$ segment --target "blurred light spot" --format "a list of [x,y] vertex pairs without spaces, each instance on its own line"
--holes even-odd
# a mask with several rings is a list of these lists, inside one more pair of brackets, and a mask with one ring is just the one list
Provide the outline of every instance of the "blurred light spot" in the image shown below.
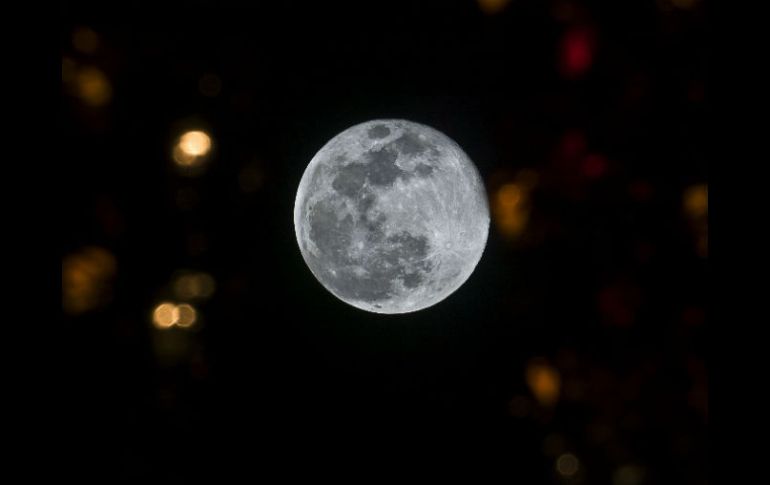
[[641,485],[643,482],[645,472],[643,468],[635,465],[626,465],[617,469],[613,474],[612,481],[613,485]]
[[177,306],[172,303],[164,302],[155,307],[153,314],[153,322],[156,327],[162,329],[169,329],[179,321],[179,310]]
[[75,49],[84,54],[94,54],[98,48],[100,40],[98,34],[88,27],[79,27],[73,32],[72,42]]
[[582,167],[583,172],[588,178],[595,179],[602,177],[607,172],[607,161],[602,155],[592,154],[585,157]]
[[197,313],[194,307],[188,304],[181,304],[176,307],[177,311],[178,319],[177,317],[176,325],[183,328],[188,328],[192,326],[195,322],[197,318]]
[[688,188],[685,192],[683,198],[683,202],[685,210],[690,217],[702,217],[707,215],[708,211],[708,186],[704,184],[700,184]]
[[261,168],[255,164],[251,164],[244,167],[239,174],[239,185],[242,191],[246,193],[250,193],[255,192],[262,187],[264,180],[264,175]]
[[522,198],[522,189],[516,183],[511,183],[502,186],[498,192],[498,202],[503,209],[513,209],[518,206]]
[[708,187],[705,183],[692,186],[685,190],[683,197],[683,209],[690,221],[690,225],[694,235],[696,246],[696,251],[698,255],[704,258],[708,257]]
[[522,187],[514,183],[508,183],[498,189],[495,199],[494,209],[495,221],[498,228],[502,235],[508,238],[513,238],[521,234],[525,229],[528,218],[528,212],[523,206],[522,201],[525,196]]
[[109,298],[111,281],[116,273],[117,264],[113,255],[105,249],[97,247],[87,247],[78,252],[67,256],[62,260],[62,305],[65,312],[71,314],[79,314],[96,308],[106,303]]
[[213,277],[206,273],[201,272],[199,273],[189,273],[180,275],[175,281],[173,286],[176,297],[183,301],[202,300],[210,298],[215,289],[215,281]]
[[560,392],[561,381],[559,372],[553,367],[545,363],[537,362],[531,362],[526,369],[526,381],[536,399],[544,406],[553,406],[558,400]]
[[214,97],[218,96],[221,91],[222,84],[220,78],[215,74],[209,73],[205,73],[199,80],[198,86],[201,94],[208,97]]
[[506,6],[510,3],[510,0],[478,0],[479,6],[483,13],[490,15],[496,14],[504,10]]
[[594,53],[594,44],[592,32],[586,28],[575,28],[567,32],[562,40],[560,50],[560,67],[564,75],[571,78],[579,77],[586,73],[593,63]]
[[572,453],[567,453],[562,455],[558,458],[556,462],[556,466],[557,472],[561,475],[565,477],[572,477],[578,472],[579,468],[579,461]]
[[210,136],[206,132],[199,130],[193,130],[185,133],[180,137],[174,147],[172,155],[174,160],[178,166],[185,168],[191,168],[200,167],[206,160],[211,149],[212,143]]
[[187,153],[177,144],[173,148],[172,156],[174,161],[178,166],[183,167],[189,167],[197,165],[198,161],[196,157]]
[[185,153],[192,156],[201,156],[207,154],[211,147],[211,139],[204,131],[189,131],[180,137],[179,145],[181,150]]
[[109,81],[103,72],[98,68],[90,66],[79,70],[76,75],[76,93],[81,100],[92,107],[99,107],[103,106],[109,102],[112,96],[112,89]]
[[530,210],[530,192],[536,185],[538,181],[538,174],[534,170],[526,169],[519,172],[514,181],[504,184],[496,191],[492,206],[494,220],[499,231],[506,239],[513,239],[523,234],[529,220]]
[[77,66],[74,60],[65,56],[62,60],[62,81],[64,84],[68,84],[72,83],[75,79]]

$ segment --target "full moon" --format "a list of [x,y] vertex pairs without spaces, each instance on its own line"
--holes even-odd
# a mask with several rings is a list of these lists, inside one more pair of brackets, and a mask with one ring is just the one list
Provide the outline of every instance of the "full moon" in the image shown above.
[[312,158],[299,184],[294,207],[294,225],[300,251],[311,272],[326,289],[341,300],[357,308],[375,313],[394,314],[413,312],[435,305],[457,290],[470,276],[480,259],[486,244],[490,219],[486,192],[476,167],[462,149],[446,135],[428,126],[404,120],[373,120],[352,127],[335,136]]

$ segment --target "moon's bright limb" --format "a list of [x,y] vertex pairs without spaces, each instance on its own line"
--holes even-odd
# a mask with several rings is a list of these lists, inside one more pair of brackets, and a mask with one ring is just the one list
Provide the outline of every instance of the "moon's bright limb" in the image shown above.
[[391,314],[412,312],[429,307],[443,300],[461,286],[474,270],[486,245],[490,220],[486,192],[475,165],[457,144],[445,135],[430,127],[405,120],[372,120],[352,127],[335,136],[313,157],[303,175],[295,200],[294,221],[296,236],[303,258],[319,282],[342,301],[366,311]]

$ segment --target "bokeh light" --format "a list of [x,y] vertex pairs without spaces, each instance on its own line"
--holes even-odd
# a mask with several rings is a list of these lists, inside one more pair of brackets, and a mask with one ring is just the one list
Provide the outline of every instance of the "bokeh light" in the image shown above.
[[569,30],[563,37],[560,48],[560,58],[559,62],[560,68],[564,76],[570,78],[576,78],[585,74],[589,69],[593,63],[594,57],[595,44],[593,32],[585,27],[577,27]]
[[527,365],[525,376],[528,385],[532,393],[540,404],[549,407],[555,405],[559,398],[561,387],[561,379],[558,370],[552,366],[542,361],[536,360]]
[[180,149],[186,154],[195,157],[199,157],[207,154],[211,147],[211,138],[203,131],[196,130],[194,131],[190,131],[186,133],[180,138],[179,145]]
[[152,319],[155,326],[160,329],[166,329],[170,328],[178,322],[179,318],[179,312],[178,308],[175,304],[168,302],[163,302],[155,307],[153,311]]
[[504,10],[510,2],[510,0],[478,0],[479,7],[483,13],[490,15],[498,14]]
[[177,298],[184,301],[197,300],[204,300],[211,297],[215,290],[215,280],[210,274],[201,272],[195,273],[183,273],[176,278],[173,284],[174,292]]
[[84,54],[94,54],[98,49],[100,41],[98,34],[88,27],[79,27],[73,32],[72,43],[76,50]]
[[607,160],[604,156],[597,154],[589,154],[583,159],[582,169],[585,176],[591,179],[597,179],[602,177],[607,172],[608,166]]
[[173,327],[188,328],[192,327],[198,319],[198,311],[191,305],[186,303],[178,304],[166,301],[159,304],[153,309],[152,316],[152,321],[155,327],[163,330],[167,330]]
[[112,88],[108,79],[102,70],[93,66],[88,66],[78,69],[75,78],[75,91],[78,97],[87,105],[94,107],[101,107],[105,105],[111,100],[112,94]]
[[494,196],[492,207],[492,213],[496,226],[503,237],[510,240],[514,239],[522,235],[526,229],[530,214],[530,193],[536,184],[538,179],[537,173],[531,170],[522,170],[513,181],[505,183],[498,188]]
[[699,184],[687,188],[683,196],[683,202],[684,208],[688,216],[692,218],[705,217],[708,213],[708,186],[705,184]]
[[572,477],[579,471],[579,461],[576,456],[571,453],[565,453],[558,457],[556,464],[556,469],[559,474],[567,478]]
[[704,258],[708,257],[708,188],[707,184],[697,184],[687,188],[684,192],[683,197],[683,209],[688,220],[695,240],[695,246],[696,252],[699,256]]
[[[207,160],[210,151],[212,147],[212,140],[207,132],[200,130],[192,130],[186,132],[180,136],[173,148],[172,157],[177,166],[184,169],[193,169],[202,167]],[[196,172],[187,172],[190,173],[198,173]]]
[[177,317],[176,325],[183,328],[189,328],[196,322],[197,318],[197,312],[194,307],[188,304],[181,304],[176,307],[178,319]]
[[116,274],[117,264],[115,257],[105,248],[95,247],[86,247],[79,251],[64,257],[62,264],[62,304],[64,312],[75,315],[83,313],[94,309],[105,304],[109,300],[112,280]]

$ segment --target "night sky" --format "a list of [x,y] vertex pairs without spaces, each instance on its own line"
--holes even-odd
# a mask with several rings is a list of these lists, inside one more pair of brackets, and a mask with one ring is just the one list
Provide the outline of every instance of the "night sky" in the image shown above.
[[[103,483],[251,483],[331,473],[365,483],[394,471],[422,467],[430,481],[464,472],[468,483],[486,483],[488,478],[523,484],[707,484],[706,292],[708,277],[708,157],[703,141],[709,112],[708,5],[702,0],[569,1],[507,0],[353,2],[197,2],[61,2],[62,91],[60,114],[66,182],[62,244],[62,319],[73,346],[67,364],[68,401],[78,402],[73,431],[99,450],[82,462],[82,474],[96,474]],[[303,262],[293,230],[293,205],[298,183],[310,159],[333,136],[352,125],[375,118],[403,118],[434,127],[455,140],[477,165],[487,187],[492,218],[486,250],[474,273],[458,291],[436,306],[406,315],[373,315],[342,303],[320,285]]]

